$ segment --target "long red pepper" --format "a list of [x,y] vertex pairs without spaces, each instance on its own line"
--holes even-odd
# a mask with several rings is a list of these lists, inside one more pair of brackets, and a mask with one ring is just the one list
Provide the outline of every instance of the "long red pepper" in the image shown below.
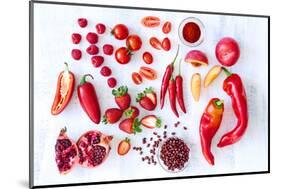
[[168,88],[169,96],[170,105],[172,110],[177,117],[179,117],[179,116],[176,106],[176,85],[175,81],[173,77],[172,76],[169,82]]
[[212,140],[213,138],[220,126],[224,110],[224,106],[223,101],[217,98],[212,98],[209,102],[201,118],[199,131],[200,135],[201,146],[202,152],[205,158],[208,162],[209,164],[214,165],[214,157],[211,151],[211,146]]
[[94,86],[89,82],[85,81],[87,76],[92,78],[93,80],[93,76],[89,74],[87,74],[83,76],[78,87],[78,97],[81,105],[83,109],[91,120],[95,123],[98,124],[100,123],[100,116],[101,118],[100,112],[100,108],[98,100]]
[[222,68],[228,77],[224,80],[223,86],[223,90],[231,97],[232,105],[232,107],[237,118],[237,123],[235,127],[229,132],[222,136],[222,137],[217,145],[218,147],[222,147],[233,144],[240,140],[247,128],[248,124],[248,112],[246,95],[244,87],[241,79],[239,75],[234,73],[229,72],[226,68]]
[[69,102],[73,94],[75,83],[75,78],[73,73],[69,70],[68,65],[69,64],[65,63],[65,70],[60,73],[57,82],[57,87],[55,96],[51,109],[51,114],[53,115],[57,115],[60,113],[65,109]]
[[176,89],[176,95],[178,103],[183,112],[186,113],[186,110],[184,102],[183,93],[183,79],[181,75],[181,70],[180,65],[181,67],[181,62],[180,60],[179,70],[179,74],[175,77]]
[[165,97],[168,87],[170,79],[172,75],[174,68],[174,64],[178,55],[179,49],[179,44],[177,50],[177,51],[173,61],[167,66],[164,74],[162,80],[160,96],[160,105],[161,109],[162,109],[164,105]]

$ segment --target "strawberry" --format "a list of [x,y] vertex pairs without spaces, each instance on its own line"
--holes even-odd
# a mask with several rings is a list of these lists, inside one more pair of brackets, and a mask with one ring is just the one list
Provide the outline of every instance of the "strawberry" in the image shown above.
[[118,105],[121,110],[125,110],[129,107],[131,102],[131,98],[129,94],[128,93],[128,88],[126,86],[122,86],[117,89],[113,89],[112,92],[112,93],[115,97],[115,101],[117,105]]
[[119,129],[129,134],[134,134],[142,132],[142,129],[140,127],[140,123],[138,119],[139,118],[127,118],[125,119],[121,122],[119,124]]
[[81,50],[77,49],[73,49],[71,52],[71,54],[74,60],[75,59],[76,60],[80,60],[82,55],[82,54]]
[[105,77],[106,77],[110,76],[112,72],[110,68],[107,66],[103,66],[100,71],[101,75]]
[[99,48],[95,45],[90,45],[86,50],[86,52],[90,55],[95,55],[99,53]]
[[123,112],[123,111],[117,108],[111,108],[106,110],[104,115],[103,118],[102,122],[105,124],[110,123],[108,124],[113,124],[119,121],[122,116]]
[[139,116],[139,109],[137,107],[133,106],[129,107],[129,108],[124,111],[126,112],[124,112],[126,117],[129,118],[135,118]]
[[141,122],[141,123],[143,126],[151,129],[157,127],[157,128],[161,127],[161,120],[159,118],[154,115],[149,115],[144,117],[143,117],[140,122]]
[[103,34],[105,32],[106,28],[106,26],[104,24],[100,23],[99,22],[96,26],[97,33],[99,34]]
[[130,139],[126,137],[124,140],[120,141],[120,142],[117,149],[118,154],[122,156],[128,153],[131,147],[130,140]]
[[105,44],[103,47],[103,50],[104,54],[108,55],[112,55],[114,50],[113,46],[109,44]]
[[86,37],[87,41],[91,44],[96,44],[98,41],[98,35],[96,33],[90,32],[86,35]]
[[109,87],[112,88],[114,88],[116,86],[117,82],[115,78],[113,77],[109,77],[111,78],[108,78],[107,82]]
[[79,18],[78,21],[79,26],[83,28],[87,26],[88,22],[86,18]]
[[81,40],[82,37],[81,36],[79,33],[73,33],[72,36],[72,40],[73,44],[79,44]]
[[156,94],[153,90],[151,86],[150,88],[146,88],[143,92],[138,94],[137,97],[136,101],[139,102],[140,106],[147,110],[151,111],[155,109],[157,104],[157,98]]
[[96,68],[100,67],[103,63],[104,62],[104,58],[101,56],[93,56],[91,59],[92,65]]

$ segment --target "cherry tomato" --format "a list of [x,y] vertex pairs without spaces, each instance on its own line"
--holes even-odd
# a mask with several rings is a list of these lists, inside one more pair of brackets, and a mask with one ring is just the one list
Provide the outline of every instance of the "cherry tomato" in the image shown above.
[[155,70],[151,68],[142,66],[139,71],[140,75],[149,80],[155,80],[157,78],[157,74]]
[[116,59],[118,63],[122,64],[126,64],[130,61],[131,57],[131,54],[129,50],[125,47],[120,47],[122,48],[117,49],[115,53],[115,59]]
[[152,16],[147,16],[143,18],[142,18],[141,22],[143,26],[148,27],[150,28],[159,26],[160,24],[160,19],[158,17]]
[[161,42],[155,37],[151,37],[149,43],[150,41],[150,45],[154,48],[160,50],[162,46],[161,47]]
[[132,51],[136,51],[140,49],[142,45],[142,41],[140,37],[137,35],[130,35],[126,40],[126,44],[128,48]]
[[127,38],[129,34],[129,30],[128,30],[127,26],[126,26],[123,24],[118,24],[112,29],[111,33],[113,34],[115,38],[119,40],[123,40]]
[[140,74],[136,72],[133,72],[132,75],[132,79],[134,83],[138,85],[142,83],[142,78]]
[[164,38],[161,45],[162,47],[165,51],[169,51],[171,48],[171,43],[169,39],[170,38],[165,37],[167,38]]
[[153,62],[153,57],[151,53],[149,52],[144,52],[143,55],[143,59],[146,64],[152,64]]
[[162,32],[165,34],[168,34],[171,30],[171,22],[167,21],[168,22],[165,22],[162,28]]

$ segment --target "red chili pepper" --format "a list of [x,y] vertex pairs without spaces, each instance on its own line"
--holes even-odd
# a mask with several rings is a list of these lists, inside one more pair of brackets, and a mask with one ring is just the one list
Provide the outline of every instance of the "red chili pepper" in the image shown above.
[[57,115],[63,111],[68,104],[73,94],[74,87],[75,83],[75,78],[73,73],[69,71],[68,65],[69,64],[65,63],[65,70],[60,73],[58,79],[57,83],[57,87],[55,96],[51,109],[51,114],[53,115]]
[[217,98],[212,98],[209,102],[201,118],[199,131],[200,135],[201,146],[202,152],[205,158],[208,162],[209,164],[214,165],[214,157],[211,151],[211,146],[212,140],[213,138],[220,126],[224,110],[224,106],[223,101]]
[[173,78],[172,76],[171,79],[170,79],[168,88],[169,94],[170,105],[172,110],[177,117],[179,117],[179,115],[176,108],[176,84],[174,79]]
[[175,62],[178,55],[179,49],[179,44],[178,46],[175,58],[174,59],[166,68],[165,72],[162,79],[161,89],[160,96],[160,101],[161,109],[162,109],[164,105],[165,97],[168,87],[170,79],[172,75],[174,68],[174,62]]
[[175,79],[176,85],[176,94],[177,100],[179,104],[180,107],[184,113],[186,113],[186,109],[185,107],[183,95],[183,79],[180,72],[180,64],[179,67],[179,75],[177,75]]
[[87,74],[83,76],[78,87],[78,97],[81,105],[83,109],[94,123],[99,124],[101,115],[100,114],[100,108],[98,100],[94,86],[89,82],[86,81],[86,77],[88,76],[92,78],[93,80],[93,76],[89,74]]
[[226,68],[222,68],[228,77],[224,80],[223,86],[223,90],[231,97],[232,105],[232,107],[236,116],[238,120],[236,125],[233,130],[232,130],[224,135],[222,137],[217,146],[222,147],[233,144],[240,140],[247,128],[248,124],[248,112],[246,95],[244,87],[241,79],[239,75],[234,73],[230,73]]

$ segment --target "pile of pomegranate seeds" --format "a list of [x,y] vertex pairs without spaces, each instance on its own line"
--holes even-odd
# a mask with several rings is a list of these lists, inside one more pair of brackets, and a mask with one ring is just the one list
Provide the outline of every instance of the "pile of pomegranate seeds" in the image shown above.
[[176,137],[170,137],[164,142],[161,148],[160,154],[160,158],[163,162],[167,169],[172,171],[179,170],[183,169],[186,162],[188,161],[189,157],[189,151],[190,151],[187,145],[183,140]]

